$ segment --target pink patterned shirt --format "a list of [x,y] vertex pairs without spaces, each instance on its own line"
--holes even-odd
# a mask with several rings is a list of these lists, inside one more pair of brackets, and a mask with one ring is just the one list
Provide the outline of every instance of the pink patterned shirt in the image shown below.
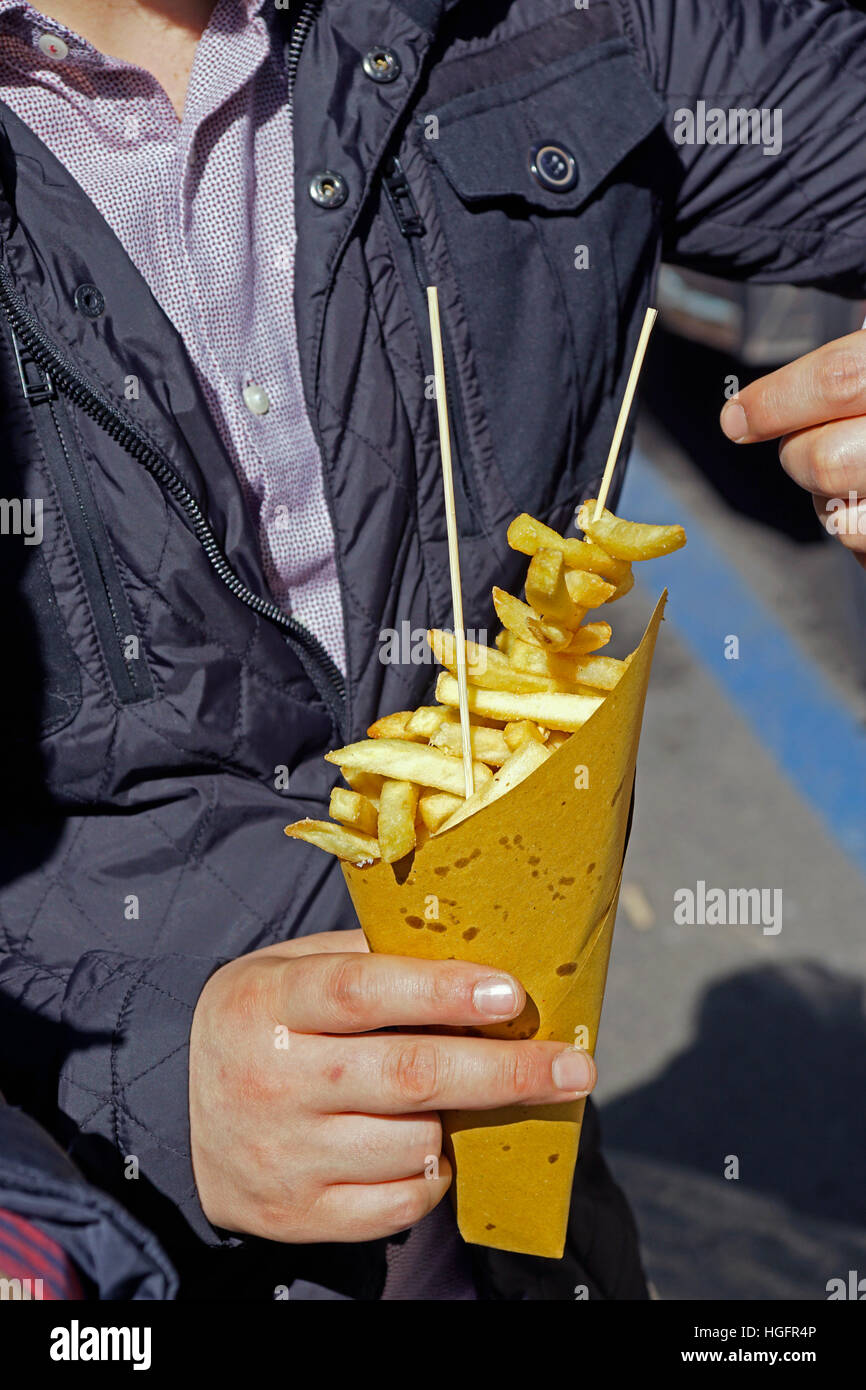
[[300,373],[293,302],[296,233],[292,209],[293,149],[283,45],[275,29],[274,7],[263,0],[218,0],[196,52],[182,121],[156,78],[140,67],[103,55],[79,35],[20,0],[0,0],[0,98],[27,124],[75,178],[105,218],[184,341],[257,525],[266,576],[275,600],[317,636],[341,669],[345,669],[343,622],[331,520],[324,496],[321,458],[305,406]]

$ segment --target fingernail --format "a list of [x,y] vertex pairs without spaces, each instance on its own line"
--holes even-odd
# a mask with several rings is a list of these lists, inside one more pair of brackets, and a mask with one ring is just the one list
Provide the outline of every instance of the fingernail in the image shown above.
[[723,409],[721,417],[721,426],[726,436],[733,442],[739,442],[747,436],[749,431],[748,422],[745,411],[741,405],[733,401],[729,401]]
[[552,1075],[555,1086],[564,1091],[586,1093],[593,1087],[597,1078],[597,1071],[592,1057],[586,1052],[577,1048],[568,1048],[555,1058],[552,1065]]
[[511,1017],[518,1009],[518,992],[514,981],[508,976],[501,975],[487,978],[477,983],[473,991],[473,1001],[476,1009],[485,1015],[503,1017]]

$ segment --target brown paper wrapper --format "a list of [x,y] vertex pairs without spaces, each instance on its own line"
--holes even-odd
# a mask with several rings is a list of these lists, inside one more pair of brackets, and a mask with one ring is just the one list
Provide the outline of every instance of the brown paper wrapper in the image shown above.
[[[526,780],[499,800],[422,846],[404,877],[400,865],[341,866],[370,950],[430,959],[467,959],[508,971],[522,980],[529,1003],[517,1021],[471,1031],[485,1036],[553,1040],[595,1049],[618,897],[625,838],[644,704],[656,637],[666,601],[663,593],[627,671],[590,720]],[[558,1105],[443,1114],[446,1148],[456,1170],[452,1189],[460,1232],[466,1242],[552,1258],[562,1257],[584,1101]]]

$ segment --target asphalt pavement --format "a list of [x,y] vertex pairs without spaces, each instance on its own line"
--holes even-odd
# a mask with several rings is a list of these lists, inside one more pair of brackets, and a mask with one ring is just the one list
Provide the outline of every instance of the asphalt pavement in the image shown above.
[[[608,1158],[636,1210],[649,1275],[661,1299],[825,1299],[830,1279],[866,1276],[866,1016],[866,573],[818,531],[809,503],[784,479],[772,448],[739,452],[720,439],[707,360],[689,352],[699,391],[679,373],[665,377],[677,352],[662,340],[649,397],[618,512],[638,520],[683,521],[691,538],[684,552],[643,567],[641,583],[617,608],[617,651],[636,646],[657,594],[666,584],[671,594],[657,649],[639,756],[635,810],[597,1054],[601,1079],[597,1091]],[[713,888],[724,905],[749,902],[748,922],[682,921],[690,890],[698,907]]]

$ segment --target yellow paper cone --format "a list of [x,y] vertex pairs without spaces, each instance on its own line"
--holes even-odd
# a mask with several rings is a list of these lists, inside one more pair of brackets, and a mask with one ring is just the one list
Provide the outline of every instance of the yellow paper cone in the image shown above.
[[[361,868],[344,862],[343,871],[362,928],[372,951],[432,959],[465,958],[515,974],[527,990],[528,1006],[514,1022],[469,1031],[492,1037],[535,1037],[595,1049],[620,880],[625,837],[643,710],[655,642],[667,595],[663,594],[626,672],[590,720],[528,778],[508,794],[449,830],[428,840],[415,856],[408,874],[400,882],[400,867],[380,862]],[[555,1258],[562,1257],[584,1101],[561,1105],[443,1114],[448,1150],[454,1162],[457,1221],[463,1238],[471,1243]]]

